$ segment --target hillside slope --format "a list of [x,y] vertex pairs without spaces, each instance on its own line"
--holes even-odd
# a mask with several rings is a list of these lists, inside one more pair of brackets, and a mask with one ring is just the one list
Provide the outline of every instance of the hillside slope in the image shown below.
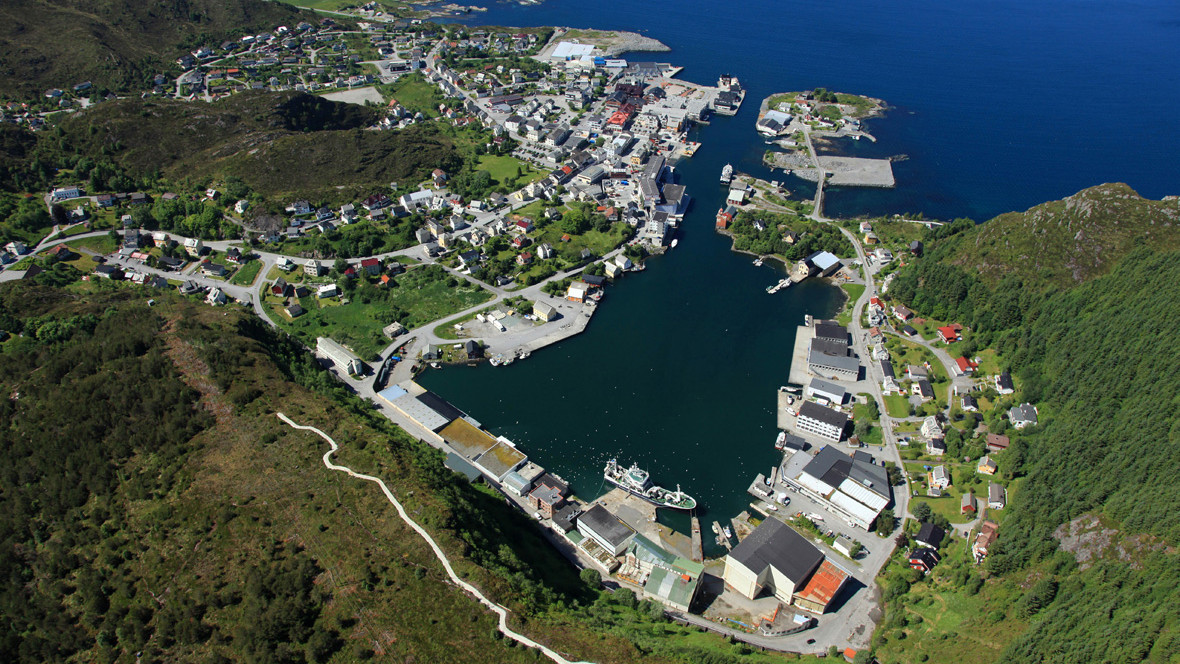
[[1036,282],[1059,288],[1083,282],[1107,272],[1135,246],[1146,245],[1161,249],[1180,249],[1180,204],[1176,200],[1154,201],[1143,198],[1126,184],[1114,183],[1089,188],[1062,200],[1044,203],[1026,211],[1003,214],[960,235],[944,249],[943,260],[978,274],[987,285],[994,286],[1005,276],[1014,275],[1027,283]]
[[379,184],[424,175],[433,168],[457,170],[462,164],[450,140],[428,126],[414,126],[399,132],[364,131],[376,120],[374,109],[331,101],[303,93],[246,92],[210,104],[167,100],[124,100],[101,105],[63,121],[64,146],[75,153],[96,158],[107,156],[136,177],[156,172],[175,180],[224,174],[238,176],[254,190],[265,195],[289,193],[313,194],[319,190],[341,186]]
[[131,0],[6,0],[0,4],[0,89],[14,95],[35,95],[50,87],[65,88],[86,80],[106,89],[119,90],[148,87],[151,77],[165,69],[185,50],[205,40],[272,29],[283,23],[291,24],[315,15],[286,4],[261,0],[160,0],[148,3]]

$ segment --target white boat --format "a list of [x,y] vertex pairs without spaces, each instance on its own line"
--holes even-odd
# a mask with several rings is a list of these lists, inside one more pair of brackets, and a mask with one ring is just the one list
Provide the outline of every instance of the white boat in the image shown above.
[[720,179],[721,184],[727,185],[731,182],[733,178],[733,174],[734,170],[732,164],[726,164],[723,168]]
[[753,265],[759,267],[763,265],[763,257],[759,257],[753,261]]
[[675,248],[678,244],[678,238],[675,239],[674,238],[670,244],[670,248]]
[[723,526],[722,530],[726,538],[731,538],[733,537],[731,529],[727,524],[727,526]]

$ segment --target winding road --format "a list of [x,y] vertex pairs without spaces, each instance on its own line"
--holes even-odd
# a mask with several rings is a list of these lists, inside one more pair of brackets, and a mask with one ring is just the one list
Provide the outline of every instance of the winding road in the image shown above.
[[457,585],[498,615],[500,632],[509,638],[525,646],[536,649],[558,664],[592,664],[584,661],[575,662],[567,659],[555,651],[511,629],[507,623],[508,609],[490,600],[475,586],[461,579],[455,572],[449,560],[437,543],[426,530],[411,518],[386,484],[379,478],[357,472],[345,466],[334,464],[329,458],[339,450],[339,445],[328,435],[316,427],[297,424],[283,413],[278,411],[277,417],[294,429],[313,432],[329,443],[331,449],[322,456],[323,464],[330,470],[343,472],[354,478],[376,483],[389,501],[396,509],[401,519],[425,540],[441,563],[453,584]]

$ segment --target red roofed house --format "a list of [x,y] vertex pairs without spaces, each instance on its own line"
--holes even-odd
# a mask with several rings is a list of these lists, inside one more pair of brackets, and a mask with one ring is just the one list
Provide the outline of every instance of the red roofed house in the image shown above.
[[958,340],[959,336],[956,330],[951,325],[937,328],[937,333],[941,340],[947,343],[951,343]]
[[369,275],[377,275],[380,271],[380,261],[376,258],[368,258],[361,261],[361,266]]
[[955,369],[958,375],[971,375],[978,365],[964,357],[960,357],[955,359],[956,365]]
[[525,252],[516,256],[516,262],[521,265],[527,265],[531,263],[533,259],[533,255],[529,252]]
[[514,225],[518,231],[523,232],[531,232],[533,229],[533,224],[531,220],[526,218],[524,218],[515,222]]
[[884,302],[875,296],[870,298],[870,305],[875,306],[879,308],[884,309]]
[[523,248],[531,243],[531,239],[526,236],[518,236],[513,239],[512,243],[515,248]]

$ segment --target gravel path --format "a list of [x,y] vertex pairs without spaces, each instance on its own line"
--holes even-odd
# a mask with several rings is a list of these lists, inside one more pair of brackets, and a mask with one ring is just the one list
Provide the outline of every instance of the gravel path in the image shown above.
[[504,635],[525,646],[537,649],[555,662],[562,664],[591,664],[586,662],[571,662],[556,652],[511,629],[507,624],[507,609],[489,599],[476,587],[458,577],[445,554],[427,531],[408,516],[405,510],[389,488],[380,478],[358,473],[347,467],[332,463],[330,457],[337,452],[339,446],[334,440],[318,428],[297,424],[280,411],[277,417],[295,429],[314,432],[330,444],[331,448],[322,458],[324,464],[328,469],[347,473],[351,477],[376,483],[404,521],[426,541],[442,564],[452,582],[469,593],[499,616],[499,629]]

